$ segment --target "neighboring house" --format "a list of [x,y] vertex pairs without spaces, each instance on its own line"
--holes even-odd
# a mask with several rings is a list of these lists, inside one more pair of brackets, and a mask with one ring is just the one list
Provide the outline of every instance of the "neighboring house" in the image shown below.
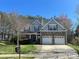
[[10,32],[8,32],[7,28],[6,31],[3,29],[4,28],[0,26],[0,40],[8,40],[10,35],[11,35]]
[[50,21],[45,24],[41,24],[41,22],[37,20],[34,21],[29,27],[26,31],[27,32],[23,32],[22,34],[25,38],[26,39],[31,41],[31,43],[36,43],[40,44],[38,43],[43,44],[57,44],[55,45],[60,44],[67,44],[67,29],[62,26],[64,25],[62,25],[54,19],[51,19]]

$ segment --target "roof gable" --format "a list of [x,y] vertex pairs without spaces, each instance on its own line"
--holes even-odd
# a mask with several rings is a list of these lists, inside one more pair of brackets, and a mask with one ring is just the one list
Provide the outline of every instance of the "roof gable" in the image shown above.
[[32,24],[33,25],[41,25],[41,22],[39,20],[35,20]]
[[39,20],[35,20],[29,27],[29,29],[28,27],[29,31],[33,32],[37,32],[41,29],[42,25]]
[[66,30],[66,28],[57,21],[56,20],[54,17],[53,19],[52,19],[46,24],[42,27],[42,30],[50,30],[48,29],[49,25],[50,24],[56,24],[58,28],[56,29],[59,30]]

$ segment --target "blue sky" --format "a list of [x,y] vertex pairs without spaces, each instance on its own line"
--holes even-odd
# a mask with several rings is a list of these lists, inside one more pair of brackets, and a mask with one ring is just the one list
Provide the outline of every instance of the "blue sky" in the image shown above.
[[11,12],[15,11],[19,13],[20,14],[27,15],[31,15],[35,16],[36,15],[40,15],[44,17],[49,18],[52,16],[58,16],[63,14],[63,13],[67,15],[68,15],[69,18],[72,19],[74,25],[76,22],[76,16],[75,11],[76,7],[79,3],[79,0],[0,0],[0,11],[7,12]]

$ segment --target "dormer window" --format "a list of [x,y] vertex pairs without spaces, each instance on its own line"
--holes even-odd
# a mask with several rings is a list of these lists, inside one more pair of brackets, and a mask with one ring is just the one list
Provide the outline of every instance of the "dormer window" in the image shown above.
[[48,27],[49,30],[57,30],[57,24],[49,24]]

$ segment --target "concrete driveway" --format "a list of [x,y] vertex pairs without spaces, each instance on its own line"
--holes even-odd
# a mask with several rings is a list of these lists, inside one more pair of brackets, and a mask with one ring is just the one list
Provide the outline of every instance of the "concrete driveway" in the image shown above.
[[78,56],[77,52],[72,48],[70,46],[66,45],[42,45],[41,47],[41,51],[39,52],[42,52],[46,53],[45,52],[47,53],[50,52],[48,53],[59,54],[71,55],[75,55]]
[[[38,49],[39,48],[40,49],[39,54],[40,52],[39,56],[47,57],[49,57],[47,58],[52,57],[51,59],[56,59],[57,58],[61,59],[62,57],[78,57],[78,55],[76,51],[72,48],[70,46],[64,45],[39,45]],[[69,58],[65,58],[67,59]],[[40,57],[40,59],[41,59],[41,58]],[[46,59],[46,58],[45,57],[45,59]],[[71,58],[71,59],[72,59],[73,58]]]
[[76,51],[74,49],[67,45],[42,45],[41,48],[41,52],[57,52],[55,53],[59,52],[63,53],[62,52],[64,53],[71,52],[69,53],[74,52],[76,53]]
[[42,45],[41,48],[42,51],[50,52],[56,50],[73,50],[75,53],[75,50],[69,46],[65,45]]

